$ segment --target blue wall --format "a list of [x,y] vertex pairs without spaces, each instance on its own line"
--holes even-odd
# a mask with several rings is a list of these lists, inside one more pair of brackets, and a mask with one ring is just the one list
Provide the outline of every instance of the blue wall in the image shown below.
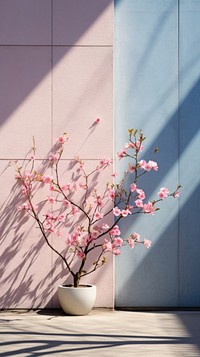
[[[172,199],[165,202],[155,216],[138,216],[134,221],[132,216],[126,224],[121,224],[122,235],[126,236],[134,230],[153,241],[152,248],[146,250],[142,247],[132,250],[125,248],[126,253],[116,258],[116,306],[200,306],[200,188],[199,184],[200,172],[199,158],[200,144],[199,131],[200,99],[200,19],[200,1],[192,0],[115,0],[115,134],[116,138],[115,147],[116,152],[123,148],[127,135],[127,128],[141,128],[147,138],[143,155],[147,160],[151,158],[155,147],[159,146],[159,153],[157,159],[159,166],[159,173],[151,173],[143,183],[145,188],[149,193],[148,198],[154,198],[161,186],[168,186],[172,191],[178,182],[183,186],[181,199],[177,200]],[[120,161],[120,169],[122,173],[122,166]]]

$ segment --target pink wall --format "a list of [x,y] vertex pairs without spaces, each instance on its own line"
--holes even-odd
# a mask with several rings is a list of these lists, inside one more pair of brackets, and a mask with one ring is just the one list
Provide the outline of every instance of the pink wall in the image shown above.
[[[43,243],[35,225],[23,217],[16,216],[16,207],[14,171],[14,161],[22,159],[29,149],[32,142],[32,136],[36,138],[39,161],[44,158],[57,136],[65,131],[69,133],[70,143],[62,165],[67,165],[74,155],[79,155],[86,160],[88,166],[93,167],[101,157],[113,157],[112,89],[113,25],[113,0],[28,0],[2,0],[0,15],[0,168],[1,193],[0,198],[0,243],[1,247],[0,270],[0,308],[19,308],[58,307],[57,285],[65,280],[61,265],[57,263],[57,259]],[[112,257],[103,269],[87,278],[87,282],[96,283],[98,290],[96,306],[112,307],[114,286]],[[102,117],[102,123],[93,130],[92,124],[97,117]],[[5,169],[11,160],[11,166]],[[111,167],[108,176],[113,171]]]

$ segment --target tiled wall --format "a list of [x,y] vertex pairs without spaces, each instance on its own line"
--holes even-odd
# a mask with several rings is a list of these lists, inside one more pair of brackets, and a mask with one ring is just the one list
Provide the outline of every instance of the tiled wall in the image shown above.
[[[65,279],[61,265],[42,242],[34,224],[22,218],[19,223],[15,210],[16,202],[15,198],[14,161],[23,159],[30,147],[33,135],[36,141],[38,162],[44,158],[57,136],[67,130],[70,139],[70,143],[62,165],[67,165],[70,159],[77,155],[86,160],[88,167],[93,167],[101,157],[113,157],[112,87],[113,83],[112,73],[113,51],[113,0],[2,0],[0,6],[0,167],[0,183],[1,189],[0,202],[1,228],[0,243],[1,247],[0,300],[0,308],[12,308],[57,307],[57,285]],[[96,306],[113,306],[113,263],[111,258],[104,270],[88,277],[87,281],[97,284],[98,290]],[[97,117],[102,117],[102,123],[95,128],[91,125]],[[11,166],[6,168],[11,161]]]
[[200,184],[199,155],[200,148],[199,123],[200,103],[199,99],[200,89],[200,61],[199,52],[200,30],[199,22],[200,14],[200,2],[195,0],[135,0],[131,1],[115,0],[116,55],[115,90],[116,151],[121,149],[125,139],[128,127],[141,128],[147,138],[144,144],[142,156],[148,160],[152,158],[155,147],[159,146],[159,151],[156,157],[159,167],[158,172],[150,175],[141,183],[148,193],[148,200],[156,197],[160,187],[167,186],[172,191],[178,182],[182,185],[181,196],[177,202],[173,199],[159,204],[161,210],[151,217],[139,216],[135,220],[131,218],[121,229],[127,234],[135,231],[152,240],[152,246],[149,250],[139,249],[122,254],[116,261],[116,306],[151,306],[200,307],[200,279],[199,268],[200,246],[200,229],[199,218]]

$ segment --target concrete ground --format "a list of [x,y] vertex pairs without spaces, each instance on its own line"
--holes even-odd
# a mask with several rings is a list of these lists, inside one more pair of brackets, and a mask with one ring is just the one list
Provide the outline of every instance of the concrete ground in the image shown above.
[[78,317],[65,315],[59,310],[46,311],[42,310],[33,311],[17,310],[0,311],[0,356],[81,356],[105,356],[114,357],[118,356],[122,357],[131,356],[143,357],[147,356],[172,357],[187,357],[200,356],[200,311],[187,311],[147,312],[115,311],[100,309],[95,309],[87,316],[82,316]]

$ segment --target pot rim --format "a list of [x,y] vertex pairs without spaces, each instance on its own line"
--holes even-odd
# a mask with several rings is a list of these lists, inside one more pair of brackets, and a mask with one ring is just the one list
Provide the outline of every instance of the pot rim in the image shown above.
[[61,284],[57,286],[60,288],[67,288],[72,289],[72,288],[76,289],[89,288],[96,288],[96,285],[90,284],[81,284],[77,287],[75,287],[71,284]]

